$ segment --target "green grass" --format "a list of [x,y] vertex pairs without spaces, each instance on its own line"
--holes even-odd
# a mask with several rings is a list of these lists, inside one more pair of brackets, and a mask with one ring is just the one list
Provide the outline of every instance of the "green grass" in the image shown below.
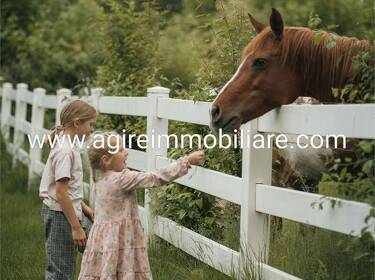
[[32,192],[27,193],[27,168],[21,165],[17,165],[12,171],[11,166],[12,159],[9,154],[5,152],[5,148],[1,140],[1,162],[0,213],[0,218],[1,266],[1,279],[43,279],[44,269],[46,264],[44,252],[44,237],[42,221],[40,215],[41,202],[38,197],[35,183]]
[[[301,228],[301,224],[284,220],[283,230],[278,237],[271,241],[269,261],[271,265],[279,269],[306,280],[313,280],[317,279],[326,280],[359,280],[374,279],[375,272],[374,261],[374,240],[369,236],[365,234],[362,238],[358,238],[330,231],[307,226]],[[303,235],[301,231],[305,232]]]
[[156,237],[155,240],[149,249],[150,258],[150,262],[154,279],[163,280],[177,279],[186,280],[190,279],[199,280],[211,279],[220,280],[225,280],[234,279],[216,270],[189,256],[189,255],[169,244],[165,241]]

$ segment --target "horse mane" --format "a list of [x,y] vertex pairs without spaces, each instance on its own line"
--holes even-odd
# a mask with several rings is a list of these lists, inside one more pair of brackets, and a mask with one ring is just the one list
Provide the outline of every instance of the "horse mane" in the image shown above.
[[[371,44],[367,41],[355,38],[335,35],[336,34],[320,30],[313,30],[301,27],[287,27],[284,30],[279,53],[282,64],[289,67],[302,75],[302,95],[315,97],[322,102],[330,102],[334,101],[331,91],[332,87],[340,88],[353,78],[352,71],[352,58],[358,51],[371,48]],[[261,47],[260,44],[264,46],[270,37],[274,37],[271,30],[268,26],[265,31],[258,34],[259,38],[253,47]]]

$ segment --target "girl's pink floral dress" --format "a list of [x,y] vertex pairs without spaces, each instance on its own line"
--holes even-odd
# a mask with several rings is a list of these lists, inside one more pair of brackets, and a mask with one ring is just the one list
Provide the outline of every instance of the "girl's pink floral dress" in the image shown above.
[[143,228],[139,216],[135,190],[138,188],[152,188],[173,180],[186,174],[190,165],[186,156],[168,166],[152,172],[138,172],[125,169],[121,172],[117,172],[103,178],[96,182],[95,211],[95,220],[89,235],[86,248],[82,260],[81,269],[79,277],[80,280],[92,280],[96,279],[105,280],[124,279],[129,280],[148,279],[152,278],[148,259],[147,250],[145,247]]

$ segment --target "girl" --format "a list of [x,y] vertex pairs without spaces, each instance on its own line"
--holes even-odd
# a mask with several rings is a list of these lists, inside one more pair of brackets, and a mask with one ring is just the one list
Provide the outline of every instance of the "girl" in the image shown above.
[[168,166],[152,172],[141,172],[131,171],[126,167],[127,153],[123,148],[118,147],[116,154],[111,151],[119,142],[108,134],[102,134],[102,144],[100,148],[94,148],[98,145],[92,145],[88,150],[88,155],[93,174],[95,197],[95,220],[90,232],[86,249],[83,255],[79,280],[86,280],[107,279],[105,280],[126,279],[138,280],[152,278],[149,265],[147,251],[144,244],[143,229],[139,216],[135,190],[139,188],[150,188],[162,185],[186,174],[191,165],[197,165],[203,158],[203,151],[198,151],[179,159],[175,162]]
[[85,247],[86,237],[85,233],[81,225],[82,218],[82,213],[91,220],[93,220],[93,210],[82,201],[83,195],[82,161],[80,156],[78,140],[83,142],[85,138],[92,132],[96,119],[96,112],[94,108],[85,102],[80,100],[75,100],[65,106],[62,111],[60,117],[60,125],[56,127],[50,136],[51,149],[45,166],[40,185],[39,191],[39,195],[43,200],[43,204],[41,213],[45,228],[45,246],[48,265],[45,274],[45,279],[73,279],[76,261],[76,246]]

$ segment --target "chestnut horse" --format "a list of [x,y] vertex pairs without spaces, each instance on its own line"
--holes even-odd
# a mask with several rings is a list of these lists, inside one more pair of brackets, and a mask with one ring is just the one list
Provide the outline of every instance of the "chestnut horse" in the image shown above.
[[331,88],[342,88],[352,77],[351,61],[356,49],[371,48],[369,41],[361,41],[355,38],[344,37],[322,31],[315,31],[307,28],[297,27],[284,27],[282,17],[276,9],[272,9],[272,14],[270,18],[270,26],[265,26],[249,14],[250,20],[257,34],[248,44],[243,51],[242,61],[237,71],[234,75],[221,90],[212,104],[210,112],[211,120],[211,126],[216,129],[221,128],[226,131],[232,131],[239,128],[241,124],[248,122],[281,105],[292,103],[298,96],[310,96],[322,102],[335,102],[334,98],[331,93]]
[[[249,14],[250,20],[257,34],[244,49],[241,63],[234,75],[221,90],[213,102],[210,111],[211,127],[229,132],[239,129],[240,125],[254,119],[279,106],[292,103],[300,96],[308,96],[321,102],[337,102],[331,92],[331,88],[341,88],[353,77],[351,68],[353,56],[358,49],[372,48],[368,41],[361,41],[355,38],[342,37],[328,32],[311,30],[307,28],[297,27],[284,27],[282,17],[276,9],[272,9],[269,26],[262,24]],[[324,165],[323,158],[332,151],[322,149],[317,151],[292,149],[288,148],[282,151],[273,149],[273,161],[281,163],[274,166],[272,185],[282,186],[289,185],[295,175],[308,179],[315,188],[319,181]],[[276,228],[280,232],[282,225],[282,218],[275,218]],[[306,232],[305,227],[301,227],[301,231]]]

